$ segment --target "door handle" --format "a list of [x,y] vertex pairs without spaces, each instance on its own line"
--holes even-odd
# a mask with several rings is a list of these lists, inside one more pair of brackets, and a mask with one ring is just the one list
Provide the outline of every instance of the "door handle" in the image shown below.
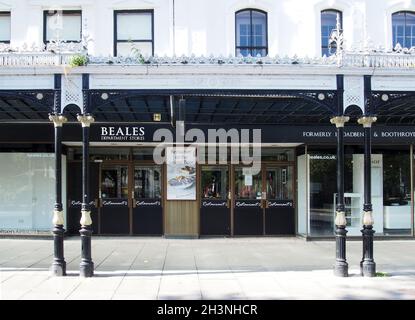
[[99,204],[99,199],[95,199],[94,202],[95,207],[98,208]]
[[228,208],[230,208],[231,204],[231,200],[229,198],[226,203],[227,203],[226,206]]
[[132,207],[135,208],[136,208],[136,200],[133,198],[131,199],[132,203]]

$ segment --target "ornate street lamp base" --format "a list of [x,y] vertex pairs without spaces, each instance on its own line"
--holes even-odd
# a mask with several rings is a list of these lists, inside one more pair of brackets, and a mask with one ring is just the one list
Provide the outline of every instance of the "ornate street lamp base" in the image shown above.
[[375,277],[376,275],[376,263],[373,261],[363,261],[360,263],[361,275],[361,276],[368,277]]
[[80,276],[83,277],[93,277],[94,273],[94,263],[92,262],[81,262],[80,267]]
[[[348,264],[346,258],[346,236],[347,232],[346,228],[344,224],[340,225],[336,225],[336,258],[334,268],[334,275],[341,277],[348,277]],[[336,219],[340,222],[345,221],[344,212],[338,212]]]
[[66,276],[66,262],[64,261],[62,262],[54,262],[51,267],[51,270],[52,276],[60,277],[62,276]]
[[376,277],[376,264],[373,258],[373,246],[374,234],[375,232],[372,225],[364,225],[362,230],[361,230],[363,238],[363,257],[360,264],[361,275],[367,277]]
[[334,275],[340,277],[348,277],[348,266],[347,262],[336,261],[335,265],[334,266]]
[[[62,224],[55,224],[53,231],[54,245],[54,257],[53,262],[50,269],[53,276],[57,276],[57,277],[66,275],[66,263],[64,257],[64,233],[65,231]],[[56,222],[60,223],[60,221]]]
[[94,273],[94,264],[91,258],[91,240],[92,230],[87,226],[82,226],[81,231],[80,229],[81,238],[82,250],[81,248],[82,254],[82,256],[80,266],[80,276],[83,277],[92,277]]

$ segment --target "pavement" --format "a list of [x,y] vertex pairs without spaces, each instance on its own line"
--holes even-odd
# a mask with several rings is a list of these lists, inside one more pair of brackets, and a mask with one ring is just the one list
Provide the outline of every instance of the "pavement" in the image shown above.
[[349,265],[349,278],[334,277],[332,268],[335,256],[335,241],[308,241],[298,238],[220,238],[191,240],[155,238],[124,238],[94,237],[92,244],[92,253],[96,275],[92,278],[79,278],[80,248],[80,238],[65,239],[65,256],[68,272],[67,277],[52,277],[49,271],[53,256],[53,240],[0,239],[0,299],[46,300],[113,299],[133,300],[207,299],[329,299],[415,299],[415,240],[375,241],[374,250],[379,276],[374,278],[362,278],[359,273],[362,246],[361,241],[347,241],[347,257]]

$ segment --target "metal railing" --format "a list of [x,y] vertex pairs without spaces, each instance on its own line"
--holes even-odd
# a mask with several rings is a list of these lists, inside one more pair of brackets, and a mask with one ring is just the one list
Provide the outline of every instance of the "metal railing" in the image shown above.
[[407,53],[398,53],[372,52],[368,53],[350,52],[342,52],[340,60],[340,66],[347,67],[359,67],[382,68],[415,68],[415,54]]
[[0,53],[0,66],[15,67],[25,67],[48,66],[56,66],[69,65],[71,57],[75,55],[74,53],[60,53],[42,52],[16,53],[10,52],[12,53]]
[[[359,67],[382,68],[415,68],[415,53],[395,52],[350,52],[344,51],[336,55],[329,57],[306,58],[298,57],[233,57],[197,57],[193,56],[187,57],[183,56],[179,57],[146,57],[143,59],[137,59],[134,57],[100,57],[88,56],[88,64],[99,65],[138,65],[142,64],[147,65],[242,65],[319,65],[324,66],[331,65],[339,67]],[[80,51],[68,52],[53,52],[49,51],[31,52],[10,52],[4,51],[0,53],[0,67],[33,67],[62,66],[69,65],[72,57],[79,54],[84,55],[86,53]]]

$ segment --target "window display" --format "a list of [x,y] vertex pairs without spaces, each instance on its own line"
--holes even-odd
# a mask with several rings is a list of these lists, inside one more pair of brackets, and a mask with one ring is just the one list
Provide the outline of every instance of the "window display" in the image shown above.
[[[373,148],[371,174],[372,178],[371,188],[375,235],[411,235],[411,188],[409,147],[398,147],[394,150],[388,149]],[[336,205],[336,192],[337,188],[336,171],[337,160],[335,150],[316,150],[309,152],[309,199],[310,203],[309,214],[309,235],[314,236],[332,236],[334,232],[334,221]],[[357,147],[346,147],[345,162],[345,208],[348,236],[361,236],[364,195],[364,159],[362,151]]]
[[411,235],[411,194],[410,163],[409,148],[404,148],[408,150],[389,150],[375,151],[376,153],[381,152],[383,153],[383,160],[384,164],[383,169],[383,204],[384,226],[384,235]]
[[101,194],[102,198],[114,198],[112,199],[121,198],[128,198],[128,167],[124,166],[113,166],[109,168],[103,168],[101,174]]
[[148,199],[161,198],[161,167],[148,167],[136,166],[134,170],[134,199]]
[[292,181],[293,171],[292,166],[280,166],[282,167],[270,168],[266,169],[266,176],[267,186],[266,184],[267,199],[278,200],[287,200],[293,198],[293,191],[292,189],[293,185]]
[[226,199],[228,192],[228,171],[227,167],[203,167],[201,171],[202,187],[202,199]]
[[236,199],[249,199],[253,200],[257,199],[258,200],[262,199],[262,179],[261,172],[255,175],[247,174],[246,175],[242,168],[236,168],[235,171],[235,181]]

